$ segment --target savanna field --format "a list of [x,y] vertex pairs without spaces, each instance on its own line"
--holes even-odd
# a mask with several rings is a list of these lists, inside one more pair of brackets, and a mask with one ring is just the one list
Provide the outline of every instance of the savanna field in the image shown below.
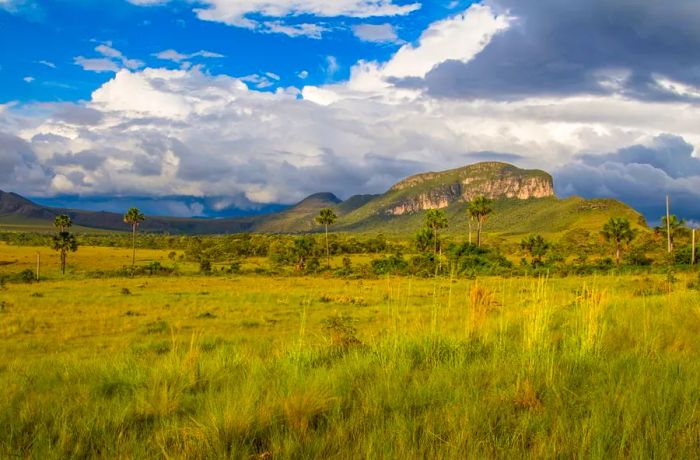
[[[0,294],[0,458],[484,458],[696,458],[700,448],[700,300],[696,273],[510,277],[447,275],[430,278],[386,275],[369,279],[344,279],[324,274],[309,276],[278,276],[253,273],[264,261],[250,258],[243,272],[203,276],[183,261],[179,276],[96,276],[99,271],[119,268],[130,262],[131,250],[83,246],[68,259],[71,269],[64,278],[57,272],[57,256],[46,248],[0,245],[0,259],[13,262],[0,267],[6,273],[32,267],[40,250],[47,278],[39,283],[6,283]],[[168,250],[138,250],[138,262],[173,263]]]

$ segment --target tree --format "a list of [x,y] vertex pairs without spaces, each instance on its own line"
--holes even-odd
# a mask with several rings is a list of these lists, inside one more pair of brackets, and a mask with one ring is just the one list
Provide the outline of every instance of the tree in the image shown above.
[[417,233],[415,239],[415,245],[419,252],[424,253],[432,250],[434,246],[433,241],[434,237],[431,229],[426,227],[422,227]]
[[481,247],[481,236],[484,224],[489,216],[493,211],[492,205],[493,201],[483,196],[477,196],[469,203],[467,208],[468,216],[475,219],[477,223],[477,246]]
[[432,233],[432,237],[434,241],[434,254],[438,255],[439,245],[440,247],[439,238],[439,231],[442,229],[447,228],[448,224],[448,221],[444,211],[436,209],[432,209],[427,212],[425,222],[425,226],[430,229]]
[[124,216],[124,222],[131,225],[132,229],[132,270],[135,265],[135,245],[136,235],[137,229],[141,222],[145,221],[145,216],[139,209],[135,208],[130,208]]
[[673,251],[674,249],[674,237],[677,232],[685,227],[685,221],[679,218],[675,215],[670,215],[667,221],[667,216],[661,217],[661,225],[655,227],[655,232],[656,232],[662,235],[670,241],[670,250]]
[[59,233],[66,232],[72,225],[72,220],[68,215],[62,214],[55,217],[54,224],[55,228],[57,229]]
[[550,248],[550,244],[540,235],[530,235],[521,241],[521,248],[529,253],[532,259],[532,265],[537,266],[542,264],[542,259]]
[[[291,249],[292,255],[295,262],[295,267],[297,271],[302,271],[306,269],[309,262],[313,257],[314,253],[315,242],[313,238],[307,235],[299,238],[296,238]],[[317,258],[315,263],[318,264]]]
[[76,252],[78,248],[77,238],[67,231],[72,225],[72,221],[68,215],[58,215],[54,221],[54,225],[58,231],[58,234],[52,237],[52,242],[51,247],[60,253],[60,265],[62,274],[65,274],[67,255],[68,252]]
[[325,208],[320,211],[319,216],[316,217],[316,222],[321,225],[324,225],[325,229],[325,237],[327,257],[327,266],[330,267],[330,253],[328,235],[328,227],[333,224],[334,224],[337,219],[337,216],[331,208]]
[[612,217],[603,227],[601,234],[606,240],[615,244],[616,254],[616,262],[618,266],[620,263],[623,244],[629,244],[636,236],[636,232],[631,227],[628,219],[621,217]]

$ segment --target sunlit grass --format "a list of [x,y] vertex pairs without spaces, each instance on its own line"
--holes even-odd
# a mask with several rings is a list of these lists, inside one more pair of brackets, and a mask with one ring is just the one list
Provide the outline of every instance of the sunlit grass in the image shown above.
[[0,294],[3,307],[0,318],[0,457],[71,458],[241,458],[273,456],[283,458],[446,458],[502,457],[691,458],[700,450],[700,294],[680,279],[662,294],[643,295],[642,285],[665,282],[665,278],[615,277],[547,279],[462,278],[350,280],[229,275],[92,279],[72,278],[35,284],[10,284]]

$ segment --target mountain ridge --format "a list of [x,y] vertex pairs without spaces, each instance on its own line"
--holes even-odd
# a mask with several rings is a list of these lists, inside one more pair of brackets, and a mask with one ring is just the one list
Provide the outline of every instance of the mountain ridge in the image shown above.
[[[381,195],[355,195],[344,201],[328,191],[310,195],[293,206],[271,213],[243,217],[219,218],[148,217],[142,226],[143,231],[183,234],[218,234],[252,232],[265,233],[306,233],[320,230],[314,219],[322,208],[333,208],[339,217],[332,230],[344,232],[363,232],[378,231],[395,234],[411,233],[421,226],[424,211],[431,209],[444,209],[449,219],[452,230],[467,228],[466,213],[467,202],[475,196],[483,195],[494,200],[495,212],[489,223],[489,230],[504,233],[527,233],[534,229],[544,233],[564,231],[569,228],[594,228],[607,218],[617,215],[627,217],[638,226],[646,226],[644,219],[638,212],[621,202],[609,199],[587,200],[577,197],[562,199],[555,196],[552,176],[544,171],[521,169],[511,164],[499,162],[482,162],[444,171],[420,173],[399,181]],[[99,230],[122,231],[128,230],[120,213],[100,212],[41,206],[19,195],[0,191],[0,226],[22,219],[44,223],[36,225],[50,229],[54,217],[59,214],[68,214],[76,225]]]

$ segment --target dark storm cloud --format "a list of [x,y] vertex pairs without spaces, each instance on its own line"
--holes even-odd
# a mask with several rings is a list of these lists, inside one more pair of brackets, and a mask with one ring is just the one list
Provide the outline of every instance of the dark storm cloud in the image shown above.
[[31,192],[42,193],[47,188],[52,176],[52,170],[41,165],[35,153],[27,142],[13,135],[0,132],[0,189],[7,191]]
[[48,162],[53,166],[79,166],[88,171],[95,171],[101,167],[105,160],[104,155],[94,151],[86,150],[87,151],[82,151],[75,154],[55,154]]
[[665,195],[670,194],[673,205],[673,212],[687,219],[700,220],[700,159],[693,157],[693,147],[677,136],[665,135],[656,138],[651,145],[638,145],[622,149],[616,152],[602,155],[583,155],[576,157],[574,161],[555,171],[554,176],[558,194],[565,196],[578,195],[589,198],[598,197],[610,197],[622,200],[640,211],[652,222],[658,221],[665,211]]
[[492,0],[486,2],[499,12],[507,12],[516,18],[509,29],[495,36],[485,49],[470,62],[448,61],[437,66],[423,78],[394,82],[400,85],[425,88],[430,94],[442,97],[512,99],[539,95],[554,96],[584,94],[619,94],[644,100],[699,100],[697,96],[676,94],[658,84],[657,77],[668,79],[688,85],[700,86],[700,27],[700,3],[696,0],[675,0],[667,2],[652,0]]

